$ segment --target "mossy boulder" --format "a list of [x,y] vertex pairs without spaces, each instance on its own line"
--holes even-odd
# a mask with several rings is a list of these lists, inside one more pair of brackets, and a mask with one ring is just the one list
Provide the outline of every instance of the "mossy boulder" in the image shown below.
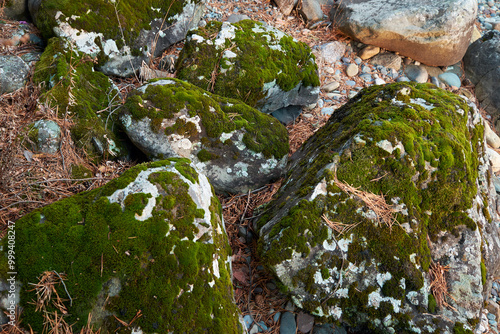
[[[481,255],[489,259],[485,266],[497,273],[500,261],[497,254],[500,249],[498,219],[494,204],[496,195],[489,177],[489,161],[484,157],[485,149],[483,120],[476,109],[463,98],[429,84],[399,83],[366,88],[333,114],[327,124],[310,138],[292,158],[287,175],[275,201],[270,203],[259,220],[255,222],[260,234],[259,253],[298,306],[320,317],[347,324],[356,332],[393,333],[413,332],[426,333],[432,332],[451,333],[457,323],[470,331],[479,318],[483,302],[483,286],[481,268]],[[429,300],[431,280],[429,272],[431,263],[449,266],[445,276],[449,295],[444,296],[450,307],[437,307],[434,299]],[[484,285],[491,284],[492,276],[487,276]]]
[[204,27],[188,33],[184,47],[176,64],[177,77],[222,96],[238,99],[266,114],[290,106],[301,106],[315,103],[318,97],[320,84],[314,55],[306,44],[298,41],[275,28],[262,23],[249,20],[245,20],[234,23],[211,21]]
[[[17,271],[16,279],[21,285],[22,325],[41,333],[44,326],[43,313],[35,309],[37,297],[32,284],[38,283],[43,273],[65,275],[64,285],[60,283],[53,285],[67,310],[62,319],[68,324],[73,324],[74,332],[86,325],[89,313],[93,314],[91,323],[103,333],[130,333],[131,328],[124,328],[118,320],[133,324],[134,333],[243,333],[239,312],[234,302],[231,278],[231,251],[225,231],[220,204],[205,176],[197,171],[187,159],[173,159],[135,166],[103,187],[76,195],[52,204],[27,215],[15,223],[15,267],[9,268],[7,260],[8,238],[4,238],[1,260],[1,275],[4,280],[8,272]],[[49,314],[57,310],[52,302],[46,302],[44,308]],[[135,318],[139,311],[142,316]]]
[[207,92],[195,86],[177,79],[152,80],[129,94],[120,117],[123,126],[131,141],[152,159],[161,159],[169,157],[188,157],[210,180],[216,191],[229,193],[242,192],[265,185],[281,176],[287,161],[289,148],[287,129],[274,118],[246,105],[240,101],[222,97]]
[[66,117],[70,121],[74,123],[71,129],[72,137],[77,146],[84,149],[91,158],[98,159],[104,156],[111,158],[116,157],[123,157],[127,155],[127,151],[120,141],[117,127],[112,128],[116,116],[112,113],[121,102],[119,91],[112,81],[102,73],[94,71],[94,60],[87,55],[77,50],[70,40],[62,38],[51,38],[40,60],[36,65],[33,80],[37,84],[42,84],[43,93],[40,98],[40,103],[57,111],[57,116],[62,119]]
[[28,7],[36,25],[46,39],[56,36],[69,38],[74,42],[77,49],[93,57],[99,57],[98,68],[106,74],[125,77],[133,75],[134,71],[139,69],[141,62],[150,58],[159,56],[169,46],[184,39],[188,30],[196,27],[202,15],[205,5],[205,0],[148,0],[139,2],[131,0],[110,1],[102,0],[64,1],[60,0],[28,0]]

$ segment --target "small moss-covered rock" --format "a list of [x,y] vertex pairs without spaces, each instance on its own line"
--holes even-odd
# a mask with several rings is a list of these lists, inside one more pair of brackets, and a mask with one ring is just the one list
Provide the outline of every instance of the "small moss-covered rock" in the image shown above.
[[104,74],[94,71],[94,60],[83,53],[77,51],[68,39],[52,38],[36,66],[33,79],[36,84],[42,83],[43,91],[40,102],[57,109],[59,118],[68,117],[74,124],[71,129],[72,136],[76,145],[84,149],[92,158],[97,159],[103,156],[111,157],[122,157],[126,155],[126,150],[120,142],[118,133],[112,131],[115,117],[112,112],[120,102],[118,90]]
[[319,92],[319,79],[314,56],[309,48],[305,43],[297,41],[277,29],[262,23],[249,20],[245,20],[235,23],[211,21],[205,27],[189,32],[183,49],[176,64],[178,78],[188,81],[202,88],[222,96],[238,99],[266,113],[270,113],[281,108],[298,105],[302,106],[316,102]]
[[[44,326],[43,315],[32,302],[38,298],[30,283],[36,283],[44,272],[54,272],[65,275],[65,288],[61,283],[54,286],[67,309],[63,319],[77,331],[85,325],[91,312],[94,328],[100,328],[102,333],[115,333],[121,326],[119,319],[128,323],[134,319],[134,327],[144,333],[242,333],[238,309],[234,303],[231,279],[230,248],[223,224],[220,204],[205,176],[197,172],[187,159],[172,159],[137,166],[130,169],[119,178],[96,190],[79,194],[44,207],[18,220],[15,225],[16,255],[16,270],[7,267],[7,237],[3,242],[3,253],[1,257],[1,275],[4,280],[7,272],[16,271],[21,287],[22,325],[41,333]],[[44,307],[47,312],[56,311],[51,302]],[[136,319],[139,310],[143,316]]]
[[207,92],[195,86],[177,79],[154,80],[129,94],[120,118],[125,130],[132,142],[152,159],[160,159],[168,157],[188,157],[210,180],[216,191],[235,193],[262,186],[278,178],[282,173],[287,161],[289,146],[286,128],[274,118],[246,105],[240,101],[222,97]]
[[[310,138],[292,158],[288,173],[275,201],[271,203],[256,224],[261,236],[259,247],[263,259],[277,275],[297,305],[319,316],[346,323],[356,331],[390,333],[442,331],[450,334],[456,322],[462,322],[468,330],[467,320],[477,318],[482,306],[481,252],[491,252],[481,246],[484,239],[481,235],[483,229],[498,231],[498,225],[487,218],[488,207],[495,193],[487,177],[488,163],[484,156],[483,121],[477,110],[468,105],[463,98],[427,84],[399,83],[367,88],[334,113],[327,124]],[[449,267],[446,276],[451,297],[446,301],[453,307],[436,309],[435,301],[429,301],[430,276],[428,272],[432,261]],[[374,202],[376,195],[379,202],[387,204],[385,213],[393,216],[384,221]],[[494,232],[489,247],[498,251],[498,232]]]
[[46,39],[56,36],[68,38],[75,42],[76,49],[93,57],[98,57],[100,70],[107,74],[122,76],[131,76],[141,66],[141,62],[147,60],[152,56],[157,57],[169,46],[184,39],[188,30],[197,26],[204,9],[205,0],[147,0],[143,1],[123,0],[118,1],[96,0],[68,1],[52,0],[29,1],[30,14]]

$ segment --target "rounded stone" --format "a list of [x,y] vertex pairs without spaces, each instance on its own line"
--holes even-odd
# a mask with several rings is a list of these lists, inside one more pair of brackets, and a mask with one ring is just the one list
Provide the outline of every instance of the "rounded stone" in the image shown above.
[[356,76],[358,74],[359,70],[358,66],[356,64],[352,64],[352,63],[347,66],[346,71],[347,76],[352,77]]
[[461,82],[459,77],[454,73],[448,72],[446,72],[438,76],[439,79],[447,85],[450,86],[459,88],[461,86]]
[[428,74],[425,68],[426,67],[414,65],[407,65],[404,72],[409,79],[418,83],[423,83],[427,82],[428,78]]
[[296,332],[296,325],[295,316],[294,314],[289,312],[285,312],[281,317],[280,330],[280,334],[295,334]]
[[331,92],[335,90],[340,86],[339,82],[335,81],[331,81],[323,86],[322,89],[325,92]]
[[362,60],[366,60],[371,58],[378,54],[380,51],[380,47],[371,45],[369,45],[364,48],[360,50],[358,54],[359,56]]

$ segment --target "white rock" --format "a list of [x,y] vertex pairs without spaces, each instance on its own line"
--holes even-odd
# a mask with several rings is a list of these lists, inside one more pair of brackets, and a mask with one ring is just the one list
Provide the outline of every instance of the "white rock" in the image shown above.
[[492,167],[493,172],[495,173],[499,171],[500,171],[500,154],[494,150],[488,147],[486,151]]
[[487,144],[494,148],[500,148],[500,138],[490,127],[488,122],[484,122],[485,129],[485,133],[486,139]]

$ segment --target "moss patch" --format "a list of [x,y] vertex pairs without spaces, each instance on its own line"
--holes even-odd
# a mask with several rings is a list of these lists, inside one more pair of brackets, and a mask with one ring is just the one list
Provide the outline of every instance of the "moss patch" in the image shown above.
[[[163,161],[133,167],[121,177],[96,190],[85,192],[55,203],[30,214],[16,222],[16,253],[18,277],[24,287],[38,281],[37,277],[45,271],[53,270],[67,275],[66,286],[73,300],[72,307],[67,301],[68,313],[64,319],[77,330],[85,325],[88,314],[92,309],[103,286],[113,278],[118,278],[121,283],[121,290],[118,296],[110,296],[105,305],[106,310],[115,314],[119,318],[129,323],[140,309],[143,316],[133,322],[146,333],[161,333],[186,331],[194,333],[242,333],[238,321],[238,311],[232,300],[232,289],[229,265],[226,261],[231,252],[226,235],[214,233],[223,229],[220,205],[216,197],[212,196],[210,208],[211,221],[205,221],[204,225],[211,227],[212,235],[201,234],[195,222],[206,217],[205,210],[198,208],[188,193],[189,185],[182,180],[177,171],[181,170],[190,179],[195,177],[195,172],[186,160],[179,159],[172,161]],[[148,181],[156,185],[160,193],[151,217],[143,221],[134,218],[142,213],[151,197],[150,193],[132,193],[123,200],[124,208],[117,203],[111,203],[107,197],[119,189],[123,189],[144,170],[159,167],[148,175]],[[35,331],[42,332],[43,324],[41,315],[30,302],[36,299],[35,292],[27,288],[21,290],[23,313],[23,324],[31,326]],[[103,332],[114,332],[121,326],[113,316],[94,320]],[[56,286],[59,295],[65,298],[66,292],[62,286]],[[211,272],[214,261],[218,262],[218,274]],[[53,306],[49,305],[47,311],[54,311]]]
[[[130,94],[123,108],[123,112],[131,115],[133,119],[137,120],[147,117],[151,119],[151,129],[156,132],[160,131],[162,120],[174,119],[176,113],[185,108],[190,117],[199,116],[204,129],[201,134],[196,131],[192,122],[188,122],[177,119],[175,123],[164,130],[167,135],[174,133],[185,136],[191,139],[200,139],[204,150],[210,155],[201,152],[201,159],[213,159],[221,155],[220,150],[228,151],[220,139],[221,133],[228,133],[240,129],[244,130],[243,143],[251,150],[257,153],[261,153],[267,158],[273,157],[279,160],[289,152],[287,129],[274,118],[258,111],[239,101],[211,94],[195,86],[177,79],[168,79],[172,84],[159,85],[150,84],[143,93],[136,91]],[[149,83],[157,82],[159,80],[153,80]],[[236,154],[238,150],[234,147]]]
[[[353,99],[334,113],[327,124],[304,144],[292,159],[290,171],[276,200],[267,207],[267,211],[257,223],[266,240],[259,245],[264,261],[272,266],[291,259],[294,252],[306,258],[312,248],[332,241],[323,216],[333,222],[358,225],[347,233],[340,235],[335,232],[335,240],[349,240],[344,271],[350,262],[356,266],[374,264],[380,273],[390,273],[392,278],[380,289],[381,296],[405,302],[405,295],[411,291],[419,291],[423,285],[422,269],[427,271],[430,263],[430,252],[426,241],[428,236],[432,239],[441,231],[452,231],[461,224],[475,230],[476,225],[465,213],[471,206],[476,193],[477,168],[482,145],[483,126],[468,127],[468,106],[462,98],[428,84],[398,83],[382,87],[376,86],[364,89]],[[372,214],[360,198],[348,195],[334,183],[335,173],[339,180],[366,192],[384,195],[386,202],[400,209],[395,216],[397,224],[405,224],[406,228],[395,225],[391,231],[387,225],[374,223]],[[330,259],[316,259],[311,266],[341,270],[337,259],[344,255],[337,248]],[[317,299],[330,298],[318,285],[302,281],[309,291],[316,291]],[[311,202],[308,198],[324,177],[327,193],[315,197]],[[380,305],[376,312],[378,320],[389,314],[395,317],[395,312]],[[345,298],[332,298],[320,305],[345,305]],[[358,323],[359,313],[353,312],[351,317],[343,313],[342,318],[349,323]],[[373,311],[367,309],[365,315],[373,321]],[[394,322],[405,327],[404,317]],[[316,311],[317,305],[311,303],[309,311]],[[403,278],[406,284],[400,289],[399,283]]]
[[[296,41],[290,36],[280,36],[272,31],[264,32],[264,27],[262,23],[249,20],[245,20],[232,24],[235,28],[235,37],[231,41],[227,39],[224,45],[219,47],[205,43],[198,43],[192,39],[192,35],[197,35],[213,42],[222,26],[221,22],[211,21],[204,27],[188,33],[187,40],[176,65],[178,78],[191,82],[197,86],[222,96],[236,98],[254,107],[259,107],[259,102],[264,96],[264,84],[276,80],[276,84],[284,91],[289,91],[300,83],[304,86],[319,86],[320,82],[317,73],[317,67],[310,49],[305,43]],[[237,55],[233,58],[224,58],[224,53],[227,49]],[[215,85],[211,84],[212,72],[217,75]]]
[[[118,98],[112,99],[117,93],[106,76],[99,72],[94,72],[94,64],[93,59],[73,49],[67,40],[59,38],[52,38],[36,66],[33,78],[34,83],[43,85],[44,91],[39,101],[58,109],[58,118],[63,118],[67,115],[75,123],[71,130],[72,136],[75,143],[89,154],[91,158],[98,159],[103,155],[110,157],[125,154],[125,149],[120,142],[120,135],[117,131],[113,131],[113,123],[116,117],[110,114],[109,106],[116,106],[119,102]],[[96,140],[100,143],[101,147],[104,152],[100,152]]]

